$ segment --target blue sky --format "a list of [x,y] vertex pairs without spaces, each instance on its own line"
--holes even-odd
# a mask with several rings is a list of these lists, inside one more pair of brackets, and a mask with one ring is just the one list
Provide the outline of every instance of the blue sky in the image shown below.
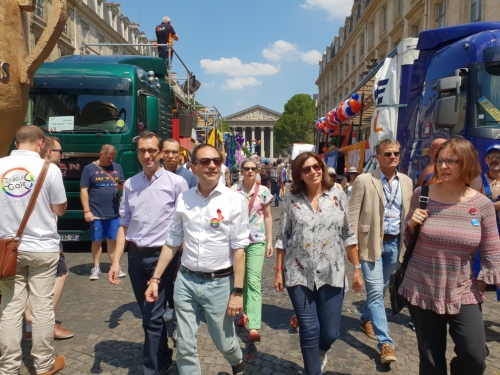
[[[167,0],[118,0],[121,5],[121,12],[132,21],[141,22],[141,28],[150,39],[155,37],[154,28],[166,14],[170,17],[179,39],[173,47],[202,85],[196,94],[196,101],[206,105],[215,105],[224,117],[257,104],[282,113],[285,102],[297,93],[317,94],[316,80],[319,72],[318,62],[352,8],[352,0],[183,0],[179,1]],[[179,77],[186,78],[185,70],[175,58],[172,67]]]

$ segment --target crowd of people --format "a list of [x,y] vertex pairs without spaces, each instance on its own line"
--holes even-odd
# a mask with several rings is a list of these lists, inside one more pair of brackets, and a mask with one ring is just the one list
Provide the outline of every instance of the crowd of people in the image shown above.
[[[366,298],[358,328],[377,343],[382,364],[389,364],[397,360],[394,341],[390,335],[384,302],[390,276],[399,265],[415,230],[419,232],[399,294],[404,297],[415,329],[420,359],[419,374],[447,374],[446,345],[448,325],[456,356],[450,360],[451,374],[484,374],[487,349],[481,308],[486,284],[500,284],[500,259],[499,216],[500,144],[486,149],[485,161],[490,170],[482,175],[478,154],[470,142],[462,139],[436,140],[431,146],[431,164],[424,171],[418,185],[430,185],[427,196],[399,171],[400,145],[395,139],[383,139],[374,148],[379,168],[364,174],[349,168],[342,184],[336,183],[338,173],[313,152],[300,153],[293,161],[290,174],[280,163],[247,158],[240,165],[241,181],[232,184],[221,153],[211,145],[201,143],[193,150],[189,167],[185,165],[181,145],[174,139],[163,140],[154,132],[144,131],[137,140],[137,157],[144,170],[125,181],[121,166],[113,161],[117,150],[111,145],[103,145],[98,159],[84,168],[80,182],[82,207],[92,235],[91,251],[94,265],[88,278],[99,279],[103,238],[112,264],[107,278],[114,286],[127,276],[119,262],[127,250],[129,279],[141,313],[144,332],[143,367],[144,375],[163,375],[171,370],[173,352],[168,345],[166,322],[176,320],[178,342],[176,360],[180,375],[201,374],[197,350],[197,332],[203,311],[213,343],[232,367],[232,375],[245,375],[245,365],[234,325],[248,328],[248,342],[261,342],[262,297],[261,290],[263,262],[276,252],[275,291],[287,290],[297,321],[305,375],[324,374],[330,349],[339,336],[344,296],[351,287],[356,293],[366,288]],[[55,356],[51,340],[72,338],[74,333],[55,323],[54,312],[68,274],[55,220],[66,211],[66,197],[59,162],[63,151],[59,139],[47,136],[36,126],[23,126],[16,135],[16,150],[0,161],[0,172],[10,184],[5,194],[3,216],[0,225],[2,238],[14,237],[46,160],[51,162],[36,205],[19,243],[16,274],[0,279],[2,310],[0,321],[0,374],[17,375],[22,359],[23,314],[26,321],[25,339],[31,339],[36,374],[52,375],[64,368],[65,356]],[[271,205],[282,208],[277,238],[273,244]],[[354,266],[352,280],[347,280],[346,259]],[[429,199],[426,210],[419,207],[421,199]]]

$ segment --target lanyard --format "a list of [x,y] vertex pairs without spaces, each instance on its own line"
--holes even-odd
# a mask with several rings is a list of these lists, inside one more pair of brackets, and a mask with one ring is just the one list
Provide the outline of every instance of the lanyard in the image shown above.
[[[395,193],[393,196],[392,195],[392,194],[389,196],[387,195],[385,187],[383,185],[383,190],[386,200],[386,208],[387,206],[390,210],[392,208],[398,193],[400,183],[398,178],[397,180],[397,184]],[[391,196],[392,196],[392,200],[393,201],[389,201],[389,199]],[[389,181],[386,177],[388,184],[389,187]]]

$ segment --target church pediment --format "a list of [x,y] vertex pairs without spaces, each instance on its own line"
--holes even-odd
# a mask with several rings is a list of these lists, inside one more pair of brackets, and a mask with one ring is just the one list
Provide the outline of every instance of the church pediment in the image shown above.
[[228,116],[224,118],[224,121],[277,121],[281,115],[280,113],[261,106],[255,106]]

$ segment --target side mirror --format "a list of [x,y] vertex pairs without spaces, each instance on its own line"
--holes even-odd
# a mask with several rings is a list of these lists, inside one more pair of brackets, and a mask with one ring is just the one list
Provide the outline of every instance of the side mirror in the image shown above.
[[440,97],[437,102],[437,108],[436,113],[435,126],[439,128],[447,128],[451,130],[457,124],[458,120],[459,99],[461,82],[461,76],[444,77],[437,81],[437,91]]
[[135,136],[134,138],[133,136],[132,142],[133,144],[137,144],[140,137],[141,136]]

